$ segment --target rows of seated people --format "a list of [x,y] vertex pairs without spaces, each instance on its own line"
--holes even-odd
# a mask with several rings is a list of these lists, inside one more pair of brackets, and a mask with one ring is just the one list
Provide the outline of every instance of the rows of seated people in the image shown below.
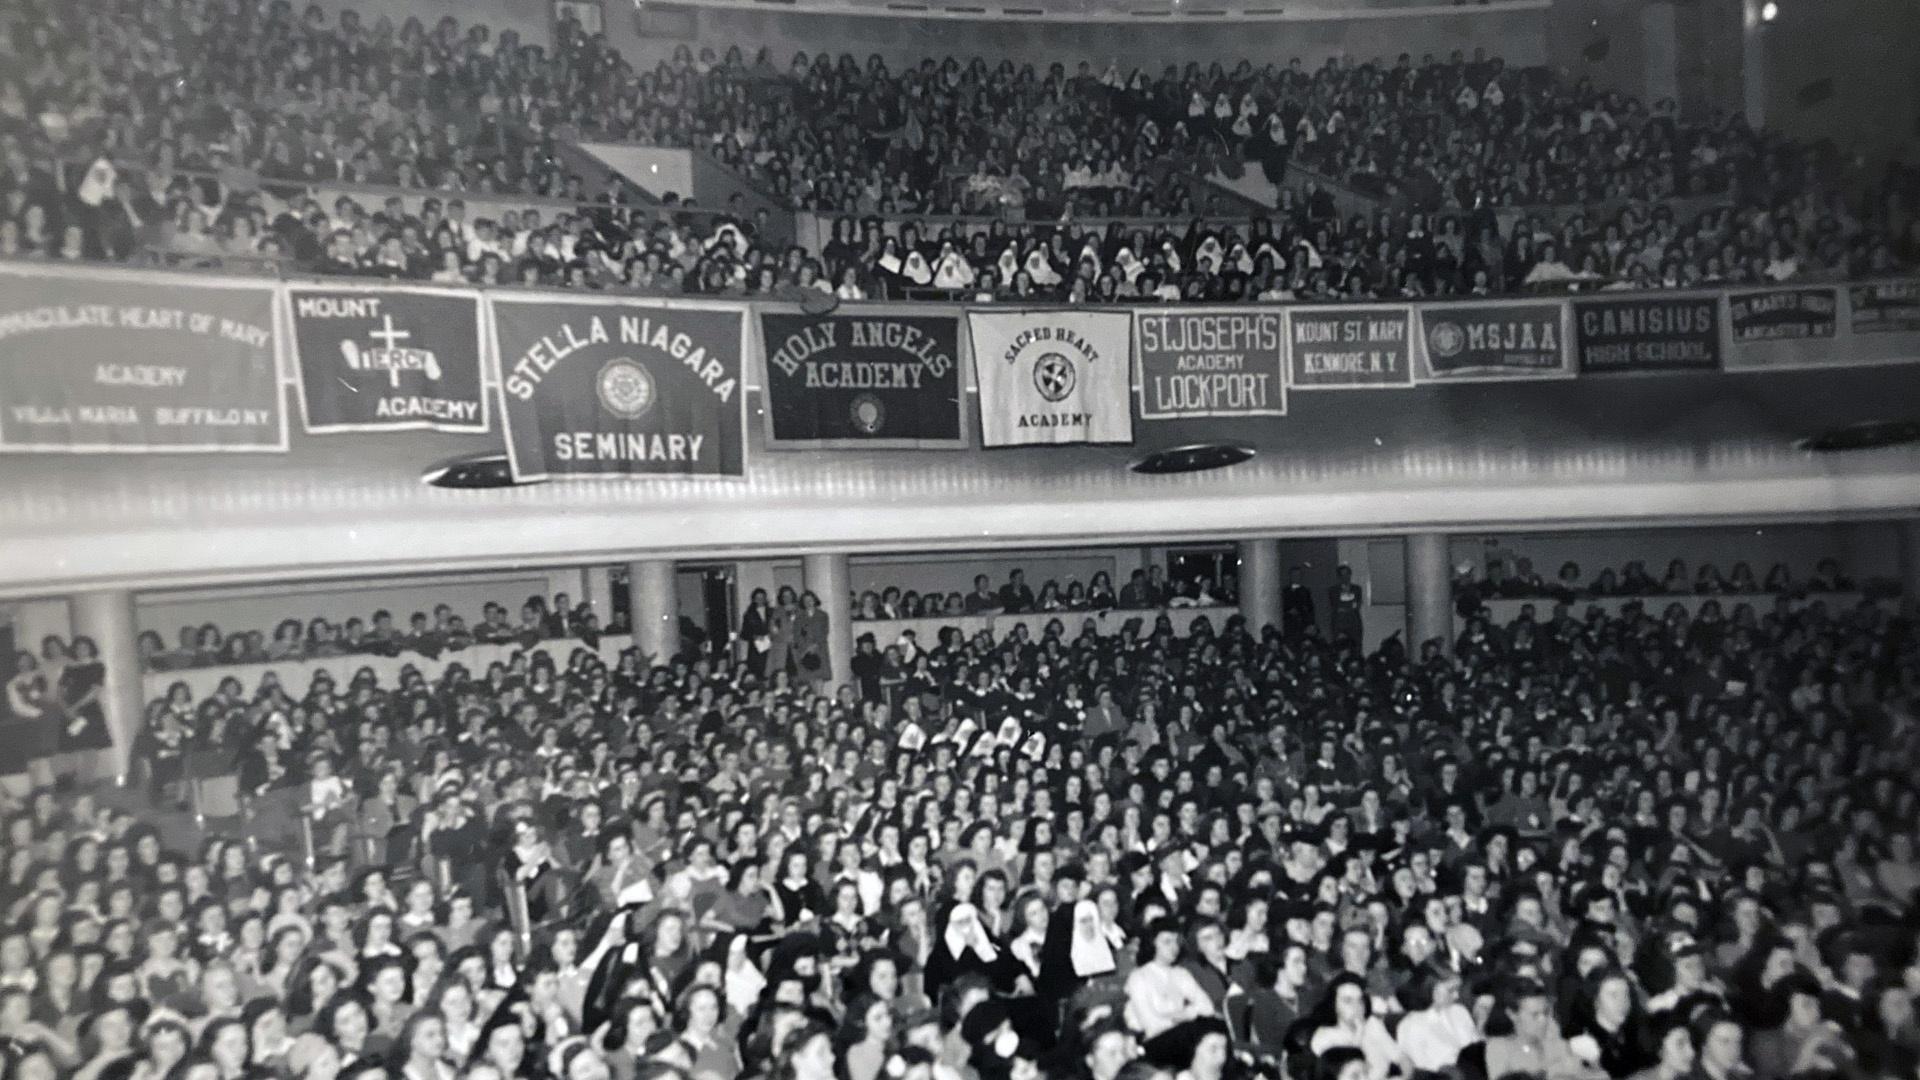
[[[1417,658],[1392,639],[1368,656],[1349,638],[1200,620],[1189,635],[948,638],[913,660],[932,680],[890,688],[760,678],[725,654],[682,654],[663,664],[529,650],[487,673],[450,662],[398,684],[326,677],[155,700],[144,718],[129,789],[0,785],[0,1064],[9,1080],[1250,1080],[1842,1080],[1911,1077],[1920,1061],[1916,924],[1920,653],[1910,612],[1836,620],[1811,606],[1720,637],[1649,632],[1642,616],[1606,615],[1524,659],[1464,642]],[[246,834],[198,836],[169,812],[187,784],[183,746],[245,776]],[[1800,705],[1792,690],[1810,680],[1837,689]],[[978,679],[1009,691],[977,701]]]
[[[852,298],[934,294],[972,299],[1328,299],[1500,293],[1543,286],[1653,287],[1894,273],[1920,264],[1920,174],[1898,170],[1852,202],[1800,151],[1726,123],[1694,128],[1585,88],[1567,89],[1477,55],[1414,63],[1189,69],[1150,77],[930,60],[896,77],[879,61],[798,57],[783,73],[764,54],[754,63],[686,54],[640,75],[603,42],[563,30],[553,51],[443,19],[433,28],[270,6],[204,4],[165,18],[160,7],[91,2],[29,5],[0,41],[19,72],[0,79],[0,257],[123,258],[154,246],[189,256],[284,259],[316,272],[748,295],[812,288]],[[587,135],[712,148],[796,207],[851,215],[818,252],[761,237],[750,218],[635,210],[632,190],[591,190],[559,164],[552,142],[561,127]],[[1397,194],[1377,220],[1339,218],[1326,191],[1288,189],[1270,221],[1184,226],[1197,207],[1178,177],[1250,154],[1267,168],[1295,154],[1338,175],[1393,173]],[[458,220],[449,212],[323,209],[299,198],[302,185],[345,182],[546,195],[587,204],[550,222]],[[884,231],[880,217],[1013,208],[1037,224],[977,230],[940,223]],[[1601,216],[1529,215],[1501,233],[1495,208],[1631,197]],[[1168,224],[1134,231],[1075,227],[1075,212],[1159,216]],[[1661,199],[1731,190],[1731,207],[1678,213]]]
[[610,614],[606,621],[584,600],[575,602],[564,591],[549,598],[535,594],[520,605],[518,621],[513,620],[506,605],[491,600],[483,604],[478,618],[470,622],[447,603],[435,604],[431,612],[413,611],[404,624],[384,608],[367,617],[284,619],[270,629],[224,630],[214,622],[180,626],[172,648],[157,630],[142,631],[137,641],[142,667],[149,671],[166,671],[226,665],[364,655],[397,655],[404,651],[431,657],[477,644],[517,643],[525,645],[551,639],[590,638],[623,630],[624,617]]
[[1305,201],[1239,222],[1213,218],[1153,223],[908,222],[897,227],[877,217],[836,219],[818,251],[777,238],[761,215],[699,212],[621,204],[533,205],[492,216],[472,215],[461,196],[336,198],[331,209],[311,194],[262,192],[175,176],[157,197],[141,186],[159,173],[115,174],[110,196],[94,207],[66,198],[58,210],[18,185],[20,173],[0,174],[0,197],[19,211],[0,220],[0,257],[132,257],[152,249],[143,236],[158,233],[169,263],[248,269],[263,261],[314,273],[463,284],[564,286],[637,294],[798,299],[826,293],[842,299],[940,299],[972,301],[1175,302],[1410,299],[1592,289],[1676,288],[1893,275],[1920,267],[1920,234],[1892,243],[1852,219],[1786,208],[1773,213],[1711,210],[1677,221],[1668,207],[1626,207],[1605,218],[1523,217],[1503,238],[1490,212],[1430,219],[1420,213],[1341,217]]
[[1663,576],[1654,578],[1643,560],[1628,560],[1618,571],[1604,566],[1589,582],[1576,561],[1565,561],[1551,580],[1536,572],[1531,558],[1518,555],[1509,567],[1506,559],[1488,559],[1483,572],[1469,563],[1460,564],[1454,583],[1455,594],[1471,602],[1494,598],[1537,598],[1644,597],[1698,595],[1762,595],[1787,596],[1855,591],[1857,583],[1843,571],[1839,560],[1830,557],[1819,560],[1810,576],[1798,578],[1785,562],[1772,564],[1763,579],[1756,576],[1751,563],[1736,560],[1724,575],[1714,563],[1702,562],[1690,576],[1685,559],[1670,559]]
[[1154,610],[1172,607],[1201,607],[1235,603],[1238,585],[1232,575],[1218,582],[1195,575],[1173,582],[1158,564],[1133,570],[1126,583],[1115,590],[1111,573],[1096,570],[1084,584],[1071,576],[1064,583],[1051,579],[1041,582],[1037,590],[1027,582],[1024,569],[1012,569],[1006,581],[996,587],[988,574],[975,575],[970,592],[929,590],[925,592],[897,586],[862,591],[855,597],[854,618],[872,620],[999,614],[1120,610]]
[[1684,123],[1665,101],[1651,107],[1587,85],[1563,86],[1542,70],[1512,70],[1483,51],[1378,62],[1189,64],[1160,71],[1018,66],[1009,61],[928,57],[895,73],[881,58],[796,54],[783,71],[765,48],[749,63],[740,51],[680,48],[649,72],[639,70],[605,38],[562,20],[551,48],[454,20],[372,18],[279,0],[260,6],[221,0],[169,7],[110,0],[65,4],[36,0],[17,9],[6,44],[16,72],[5,87],[34,150],[89,146],[176,168],[239,166],[268,177],[580,194],[548,150],[558,129],[646,143],[709,147],[797,207],[830,211],[937,212],[1030,202],[1050,217],[1069,204],[1110,212],[1170,211],[1154,163],[1191,157],[1255,160],[1279,177],[1293,154],[1336,177],[1410,191],[1421,208],[1580,204],[1625,197],[1658,198],[1817,181],[1822,163],[1808,151],[1725,118]]

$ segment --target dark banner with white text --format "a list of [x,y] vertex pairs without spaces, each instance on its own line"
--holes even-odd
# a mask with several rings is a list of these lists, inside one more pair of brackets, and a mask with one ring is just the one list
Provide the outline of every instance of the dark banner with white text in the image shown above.
[[1135,347],[1138,369],[1140,417],[1145,420],[1286,415],[1286,395],[1282,359],[1285,340],[1285,316],[1280,309],[1241,307],[1216,309],[1152,309],[1135,311]]
[[637,301],[562,301],[551,295],[515,295],[490,297],[500,365],[508,451],[514,477],[519,480],[605,476],[743,476],[745,469],[743,350],[744,311],[739,308],[669,306]]
[[1625,298],[1574,301],[1579,369],[1582,374],[1665,372],[1718,369],[1720,362],[1720,299],[1709,295],[1640,295]]
[[1566,378],[1574,376],[1568,336],[1568,306],[1560,301],[1489,301],[1424,305],[1416,309],[1418,330],[1415,336],[1415,375],[1419,382],[1482,382]]
[[766,405],[770,442],[796,447],[836,448],[953,449],[967,446],[962,425],[962,385],[958,357],[959,319],[954,316],[868,313],[816,316],[794,313],[764,313],[760,319],[766,366]]
[[292,336],[304,423],[309,432],[432,430],[473,433],[489,429],[488,407],[482,390],[480,308],[478,294],[394,288],[328,288],[296,286],[289,288]]

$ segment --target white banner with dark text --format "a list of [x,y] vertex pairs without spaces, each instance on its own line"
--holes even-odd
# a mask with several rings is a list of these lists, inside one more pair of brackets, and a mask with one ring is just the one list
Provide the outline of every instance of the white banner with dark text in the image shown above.
[[971,311],[968,318],[979,396],[984,447],[1082,443],[1131,443],[1133,438],[1130,395],[1132,315],[1125,311]]

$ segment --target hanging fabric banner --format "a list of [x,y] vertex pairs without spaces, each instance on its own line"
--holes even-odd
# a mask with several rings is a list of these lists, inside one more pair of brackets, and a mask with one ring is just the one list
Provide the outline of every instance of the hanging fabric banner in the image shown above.
[[[1729,372],[1742,372],[1847,367],[1920,362],[1920,290],[1909,283],[1890,282],[1855,286],[1790,286],[1728,292],[1725,367]],[[1901,291],[1911,290],[1911,314],[1902,314]]]
[[1574,376],[1568,338],[1569,305],[1559,302],[1519,301],[1426,304],[1416,308],[1415,372],[1418,382],[1483,382],[1567,378]]
[[288,433],[279,380],[273,284],[210,282],[177,275],[146,279],[130,274],[80,274],[50,265],[0,265],[0,450],[60,452],[251,452],[287,450]]
[[1720,367],[1720,297],[1704,295],[1660,296],[1641,295],[1626,298],[1574,300],[1580,373],[1585,374],[1712,370]]
[[605,476],[742,476],[745,469],[743,357],[744,313],[740,307],[696,307],[621,300],[569,301],[550,295],[489,294],[501,370],[503,410],[510,464],[516,480]]
[[397,288],[329,288],[293,286],[288,289],[292,334],[304,426],[308,432],[427,430],[474,432],[488,431],[489,419],[481,372],[481,312],[477,293]]
[[798,313],[764,313],[760,319],[766,363],[766,409],[771,443],[818,448],[964,448],[957,316],[867,312],[816,317]]
[[982,439],[985,446],[1085,443],[1130,443],[1133,438],[1129,387],[1131,368],[1129,353],[1132,318],[1126,311],[995,311],[969,311],[968,322],[980,402]]
[[1295,390],[1386,388],[1400,388],[1413,386],[1409,339],[1410,308],[1380,305],[1327,308],[1294,308],[1289,310],[1289,383]]
[[1848,289],[1850,309],[1849,327],[1854,334],[1920,333],[1920,282],[1907,280],[1856,284]]
[[1152,420],[1204,417],[1280,416],[1286,413],[1285,378],[1281,367],[1285,318],[1282,310],[1240,307],[1216,309],[1144,309],[1135,311],[1135,338],[1138,366],[1140,418]]
[[1727,297],[1727,343],[1725,364],[1728,370],[1768,370],[1822,365],[1822,361],[1840,361],[1846,350],[1833,347],[1839,328],[1839,291],[1832,287],[1787,287],[1729,293]]

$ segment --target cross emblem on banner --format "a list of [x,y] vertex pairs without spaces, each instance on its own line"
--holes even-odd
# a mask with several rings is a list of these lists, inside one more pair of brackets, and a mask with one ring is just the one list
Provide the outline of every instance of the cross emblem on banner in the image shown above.
[[379,342],[388,350],[395,350],[401,341],[409,340],[411,336],[409,331],[399,330],[394,327],[390,314],[383,314],[384,329],[370,332],[369,337]]

